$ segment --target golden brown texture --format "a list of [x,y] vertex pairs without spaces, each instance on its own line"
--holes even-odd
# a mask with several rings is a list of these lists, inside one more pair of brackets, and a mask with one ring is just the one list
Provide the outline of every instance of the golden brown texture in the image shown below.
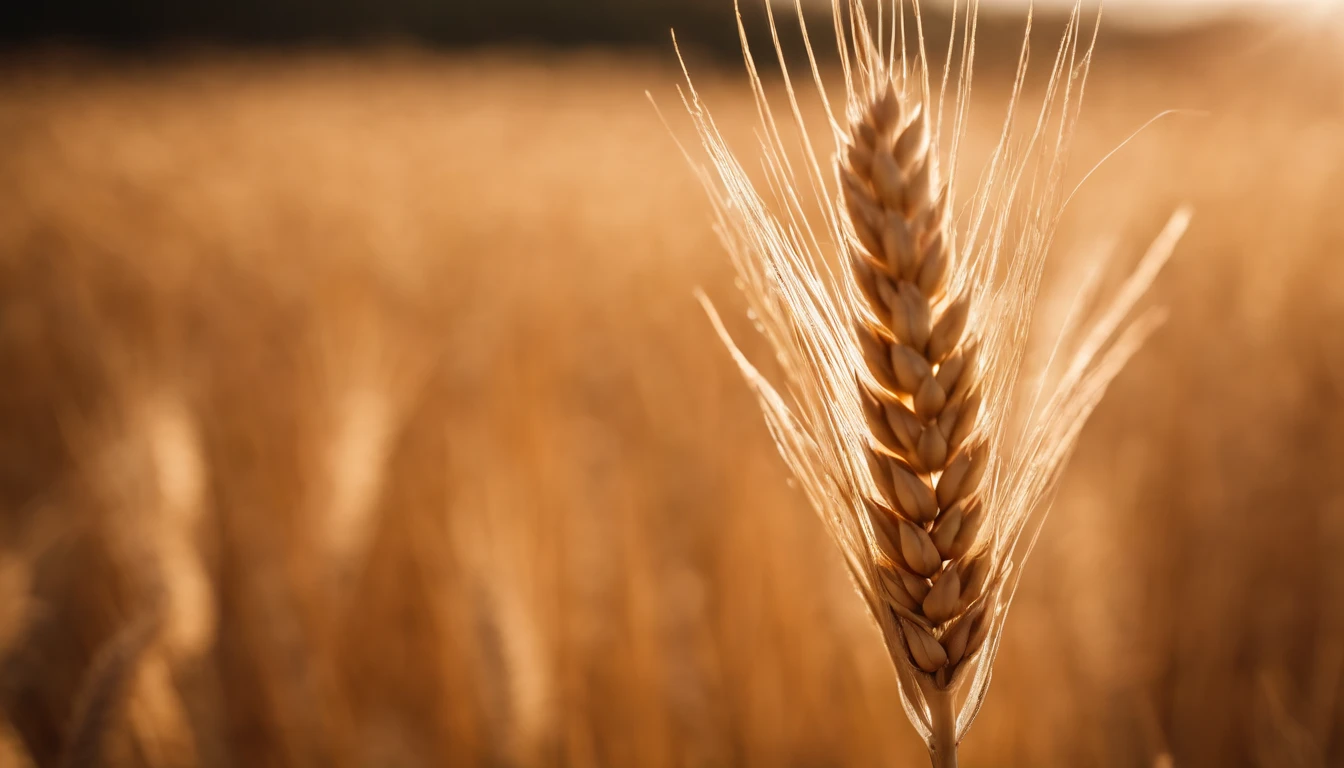
[[[324,765],[334,743],[353,765],[917,765],[922,747],[905,734],[895,683],[818,525],[786,482],[753,406],[690,295],[697,284],[729,297],[731,276],[703,222],[708,210],[641,94],[650,87],[667,109],[677,72],[636,62],[368,55],[175,59],[171,64],[11,63],[0,92],[1,167],[8,203],[0,208],[0,456],[3,545],[34,566],[26,581],[37,599],[4,659],[5,755],[18,742],[45,766],[55,759],[80,681],[98,648],[134,613],[133,590],[98,526],[146,511],[95,478],[105,449],[149,438],[130,403],[184,402],[203,459],[201,553],[218,605],[218,632],[201,662],[175,673],[204,764]],[[1163,119],[1103,168],[1069,207],[1058,244],[1060,280],[1079,272],[1100,232],[1135,250],[1176,203],[1195,203],[1196,224],[1157,291],[1172,316],[1089,427],[1008,623],[993,688],[962,761],[968,766],[1131,765],[1330,765],[1341,759],[1338,644],[1344,636],[1344,486],[1344,308],[1341,222],[1321,210],[1344,186],[1343,110],[1330,66],[1257,37],[1264,54],[1237,43],[1102,57],[1095,67],[1073,165],[1080,173],[1160,109],[1208,110],[1209,114]],[[354,423],[389,423],[364,566],[329,573],[322,497],[339,493],[329,446]],[[735,73],[701,85],[726,131],[747,140],[754,112]],[[163,498],[154,449],[120,466],[134,498]],[[362,377],[391,345],[396,378]],[[998,125],[973,125],[966,152],[979,152]],[[980,95],[1001,98],[1003,79],[981,68]],[[122,765],[146,764],[126,748]]]

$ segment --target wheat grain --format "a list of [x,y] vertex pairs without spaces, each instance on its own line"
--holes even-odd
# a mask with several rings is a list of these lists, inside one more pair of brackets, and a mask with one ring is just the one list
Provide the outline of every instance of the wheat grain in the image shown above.
[[[749,304],[788,375],[786,399],[737,350],[707,301],[712,319],[758,396],[778,446],[841,553],[882,634],[899,676],[905,710],[926,743],[935,767],[956,766],[956,750],[982,703],[1004,619],[1065,459],[1110,381],[1156,324],[1152,315],[1121,332],[1124,321],[1169,255],[1187,220],[1179,213],[1088,332],[1064,350],[1077,321],[1066,327],[1033,391],[1018,391],[1031,317],[1060,205],[1059,179],[1092,49],[1082,41],[1079,7],[1070,15],[1035,126],[1020,153],[1008,151],[1029,51],[1024,41],[1014,95],[998,146],[954,228],[955,194],[939,168],[943,128],[951,137],[948,179],[952,178],[970,90],[976,3],[962,17],[960,57],[950,119],[944,110],[945,76],[935,101],[917,1],[911,3],[918,53],[905,51],[905,4],[893,3],[870,24],[860,3],[835,0],[833,17],[844,71],[846,118],[829,122],[835,146],[833,175],[818,160],[787,67],[781,67],[792,116],[802,138],[803,164],[794,167],[744,35],[742,41],[752,85],[763,116],[768,190],[760,193],[718,133],[692,85],[687,101],[712,165],[699,171],[716,205],[720,233],[734,258]],[[814,231],[804,199],[814,190],[825,228]],[[830,102],[815,57],[810,55],[812,76],[828,112]],[[956,36],[944,64],[951,72]]]

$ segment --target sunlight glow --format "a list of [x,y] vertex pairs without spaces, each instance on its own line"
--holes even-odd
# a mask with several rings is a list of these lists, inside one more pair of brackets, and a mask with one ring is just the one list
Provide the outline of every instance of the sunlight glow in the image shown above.
[[[1082,0],[1085,8],[1103,7],[1107,15],[1129,26],[1150,27],[1170,27],[1197,24],[1231,16],[1243,15],[1294,17],[1304,20],[1319,19],[1344,10],[1344,0]],[[1062,11],[1074,6],[1074,0],[980,0],[981,10],[1020,13],[1032,4],[1038,11]],[[950,6],[955,2],[963,8],[968,0],[920,0],[931,6]],[[802,0],[820,6],[829,6],[831,0]],[[795,0],[773,0],[776,4],[792,6]]]

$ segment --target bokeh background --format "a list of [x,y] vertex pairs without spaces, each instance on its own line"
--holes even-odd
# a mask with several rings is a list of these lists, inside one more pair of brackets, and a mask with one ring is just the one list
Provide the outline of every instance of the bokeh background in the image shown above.
[[[756,124],[729,0],[457,0],[202,2],[56,0],[3,11],[0,86],[0,766],[597,766],[915,766],[927,761],[902,713],[886,656],[818,523],[789,483],[753,401],[691,294],[699,286],[715,299],[750,353],[763,358],[710,225],[710,209],[674,140],[694,141],[680,104],[671,26],[723,131],[750,158]],[[1107,244],[1131,263],[1177,205],[1194,205],[1194,225],[1152,294],[1170,320],[1121,378],[1087,430],[1015,604],[987,704],[963,746],[966,766],[1331,766],[1344,758],[1344,259],[1344,79],[1339,14],[1327,4],[1110,3],[1074,146],[1069,187],[1156,114],[1176,110],[1139,133],[1090,177],[1064,215],[1053,259],[1061,275],[1076,274]],[[1023,25],[1022,3],[988,3],[967,156],[983,156],[996,134]],[[1042,2],[1036,32],[1038,59],[1053,49],[1061,17]],[[745,27],[763,45],[762,6],[744,2]]]

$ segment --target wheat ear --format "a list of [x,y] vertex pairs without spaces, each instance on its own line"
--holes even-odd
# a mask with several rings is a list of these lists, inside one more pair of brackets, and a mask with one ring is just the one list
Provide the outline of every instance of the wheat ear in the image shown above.
[[[960,18],[960,61],[954,67],[955,33],[943,71],[957,73],[950,117],[946,112],[947,75],[934,95],[917,0],[910,0],[918,51],[906,52],[906,2],[879,3],[874,25],[858,0],[833,0],[833,18],[845,83],[844,120],[829,120],[835,155],[828,169],[816,152],[775,32],[776,51],[802,158],[792,160],[740,24],[744,54],[763,125],[764,188],[752,179],[724,141],[689,78],[686,102],[711,162],[695,166],[716,208],[719,235],[732,256],[758,327],[772,344],[786,379],[781,393],[734,344],[707,299],[703,303],[757,396],[779,449],[831,536],[881,633],[895,667],[906,713],[928,747],[935,768],[955,768],[958,744],[979,711],[1020,569],[1034,546],[1060,472],[1086,420],[1112,380],[1157,322],[1151,314],[1126,327],[1127,318],[1173,249],[1189,217],[1179,212],[1109,303],[1093,315],[1072,313],[1047,361],[1025,389],[1021,370],[1045,259],[1061,207],[1060,180],[1092,48],[1081,40],[1079,5],[1070,14],[1034,127],[1024,141],[1015,141],[1014,116],[1028,64],[1029,19],[1003,133],[967,204],[958,212],[953,188],[940,174],[940,138],[951,136],[947,178],[953,178],[971,80],[977,7],[973,1]],[[809,41],[811,76],[829,114],[831,102]],[[1091,292],[1079,292],[1078,308],[1091,304]],[[807,42],[802,4],[796,10]]]
[[[837,163],[852,241],[852,279],[861,297],[854,330],[871,378],[858,384],[870,436],[865,455],[877,494],[862,499],[878,550],[874,565],[884,604],[895,615],[910,663],[932,677],[925,698],[942,699],[966,660],[974,656],[988,636],[995,596],[987,590],[996,565],[993,551],[978,536],[988,516],[979,486],[990,462],[979,420],[983,399],[976,344],[966,334],[969,312],[967,288],[949,290],[947,278],[955,258],[945,187],[940,186],[937,159],[931,151],[928,122],[921,108],[906,109],[890,80],[850,129],[848,147]],[[956,747],[951,725],[935,733],[935,750],[946,754]]]

